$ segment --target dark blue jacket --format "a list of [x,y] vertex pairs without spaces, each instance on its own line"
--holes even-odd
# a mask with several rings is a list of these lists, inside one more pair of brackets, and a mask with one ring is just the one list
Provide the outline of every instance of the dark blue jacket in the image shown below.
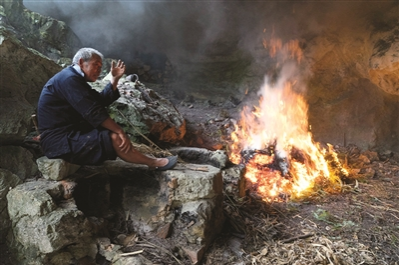
[[99,93],[88,84],[84,77],[79,74],[71,65],[58,73],[49,80],[45,85],[42,91],[39,99],[37,112],[39,132],[41,133],[40,142],[45,155],[50,158],[53,158],[70,152],[68,138],[73,139],[79,137],[80,132],[86,132],[99,127],[101,123],[109,117],[106,107],[120,97],[118,90],[113,91],[111,83],[107,84],[103,91]]

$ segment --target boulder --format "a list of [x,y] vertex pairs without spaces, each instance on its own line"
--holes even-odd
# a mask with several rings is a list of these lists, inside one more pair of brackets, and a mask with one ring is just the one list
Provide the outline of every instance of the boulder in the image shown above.
[[22,180],[30,178],[38,173],[38,169],[33,157],[32,153],[30,153],[27,149],[17,146],[0,146],[0,168],[6,169],[15,174]]
[[0,168],[0,244],[5,243],[5,239],[8,232],[11,226],[11,222],[8,214],[7,201],[6,197],[9,191],[15,187],[22,182],[18,176],[7,170]]
[[56,182],[49,182],[40,180],[38,181],[31,181],[17,186],[12,192],[7,195],[10,218],[17,221],[26,216],[37,217],[45,216],[53,211],[58,207],[53,197],[59,199],[61,198],[61,186]]
[[9,26],[15,29],[15,36],[22,42],[24,46],[29,47],[38,51],[47,56],[55,61],[63,57],[72,57],[77,49],[81,47],[81,42],[74,32],[63,22],[50,17],[41,15],[26,8],[25,7],[22,0],[14,0],[10,1],[6,0],[0,0],[0,4],[3,8],[3,16]]
[[[7,208],[13,229],[9,232],[8,241],[11,250],[19,264],[68,264],[73,260],[94,260],[97,254],[116,264],[148,264],[148,260],[140,256],[131,257],[123,255],[122,246],[113,244],[106,245],[103,241],[95,238],[109,237],[113,227],[120,225],[118,219],[127,221],[124,239],[130,233],[137,233],[162,240],[182,252],[195,264],[201,260],[205,252],[221,229],[224,221],[222,185],[222,174],[220,169],[209,165],[200,164],[180,163],[172,170],[164,171],[149,171],[146,166],[129,163],[119,160],[107,161],[100,166],[85,166],[68,176],[68,180],[54,181],[42,179],[28,181],[13,188],[7,195]],[[64,183],[65,181],[78,184],[70,193],[66,194]]]
[[41,90],[46,81],[62,68],[58,65],[33,49],[27,48],[7,30],[0,28],[0,63],[2,68],[2,72],[0,76],[0,104],[2,108],[0,115],[0,145],[9,144],[21,144],[24,139],[31,130],[32,126],[31,116],[35,111]]
[[[132,140],[135,141],[142,138],[143,135],[148,136],[156,141],[172,143],[177,143],[182,140],[186,132],[186,122],[184,118],[170,101],[160,95],[153,90],[148,88],[143,84],[139,82],[134,82],[130,81],[128,76],[120,79],[118,86],[121,97],[109,106],[108,110],[110,115],[117,123],[122,125],[123,129],[130,135]],[[91,84],[94,89],[101,91],[109,80],[109,76],[106,76],[104,79]]]
[[185,163],[179,163],[174,169],[162,172],[150,171],[145,167],[131,164],[121,161],[106,161],[102,167],[104,171],[109,173],[118,185],[118,187],[113,187],[114,192],[120,195],[121,212],[125,214],[122,219],[129,220],[128,230],[167,240],[169,246],[173,246],[179,249],[189,257],[194,265],[200,261],[216,235],[220,232],[224,221],[223,207],[222,180],[221,170],[210,165],[205,165]]
[[91,238],[92,232],[90,224],[83,214],[77,207],[73,200],[66,201],[62,201],[63,192],[62,185],[58,182],[43,180],[26,182],[12,189],[7,195],[9,216],[11,220],[13,229],[9,236],[9,245],[19,264],[50,264],[49,261],[54,260],[53,264],[70,264],[74,260],[78,260],[86,256],[94,259],[97,252],[96,244]]
[[45,156],[42,156],[36,160],[38,168],[44,178],[50,180],[61,180],[76,172],[81,166],[79,165],[72,164],[62,159],[49,159]]

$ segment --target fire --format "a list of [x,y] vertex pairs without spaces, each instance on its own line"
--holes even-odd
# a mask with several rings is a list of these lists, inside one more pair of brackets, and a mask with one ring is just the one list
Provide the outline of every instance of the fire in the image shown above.
[[[309,196],[321,190],[329,192],[340,191],[342,184],[339,176],[347,173],[340,166],[336,155],[331,145],[327,150],[313,141],[308,122],[308,105],[302,96],[294,88],[299,85],[295,77],[297,73],[296,69],[303,56],[297,41],[292,41],[285,45],[278,40],[268,42],[264,41],[264,47],[270,47],[270,56],[280,56],[282,68],[281,75],[278,81],[272,83],[266,78],[264,83],[259,92],[260,96],[259,105],[251,108],[245,107],[242,112],[240,121],[235,125],[235,130],[231,135],[232,143],[230,147],[230,160],[237,164],[241,163],[245,164],[245,179],[251,186],[256,188],[257,194],[267,201],[286,199],[298,199]],[[333,169],[332,165],[339,166],[339,170]]]

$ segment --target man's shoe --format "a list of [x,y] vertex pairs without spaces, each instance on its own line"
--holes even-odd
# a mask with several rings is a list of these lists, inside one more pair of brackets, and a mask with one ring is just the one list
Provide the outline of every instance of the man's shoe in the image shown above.
[[177,163],[178,157],[179,156],[171,156],[169,157],[165,157],[168,159],[168,163],[164,166],[160,167],[156,167],[155,170],[159,171],[163,171],[168,170],[174,168]]

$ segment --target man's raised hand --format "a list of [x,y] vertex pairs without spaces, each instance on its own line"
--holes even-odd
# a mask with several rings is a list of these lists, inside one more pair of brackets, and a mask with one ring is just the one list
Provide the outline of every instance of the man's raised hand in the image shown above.
[[111,66],[111,74],[112,76],[111,81],[114,91],[117,87],[117,85],[119,80],[123,75],[125,72],[125,64],[121,60],[117,60],[119,61],[115,64],[115,61],[112,61]]

